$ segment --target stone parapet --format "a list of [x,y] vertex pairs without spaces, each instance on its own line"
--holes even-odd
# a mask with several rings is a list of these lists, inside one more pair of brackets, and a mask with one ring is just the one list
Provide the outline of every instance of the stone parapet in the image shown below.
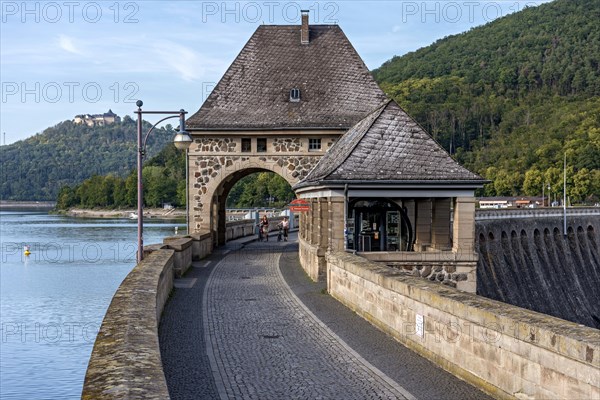
[[174,265],[173,270],[176,277],[180,277],[184,275],[189,268],[191,267],[192,263],[193,244],[194,240],[188,236],[180,237],[182,236],[176,236],[174,237],[168,237],[163,239],[163,243],[167,246],[166,247],[175,251],[174,258]]
[[299,238],[300,245],[299,246],[299,256],[302,267],[311,279],[316,282],[324,279],[325,277],[326,270],[325,249],[320,248],[316,245],[312,245],[303,239]]
[[82,399],[132,398],[155,399],[168,399],[169,395],[163,371],[158,338],[158,325],[162,312],[172,290],[174,277],[182,275],[192,262],[208,256],[212,251],[212,234],[208,232],[164,238],[164,244],[155,244],[144,246],[144,260],[135,267],[118,288],[107,311],[96,339],[87,370],[82,395]]
[[[562,217],[564,212],[563,207],[556,207],[550,208],[546,207],[544,208],[536,208],[532,209],[528,208],[524,209],[498,209],[494,210],[484,209],[476,209],[475,219],[479,220],[512,219],[531,218]],[[568,217],[581,216],[600,216],[600,207],[570,207],[565,210]]]
[[226,235],[225,233],[226,240],[230,240],[246,236],[253,235],[255,232],[255,220],[241,220],[239,221],[232,221],[226,223]]
[[362,316],[409,347],[454,374],[499,398],[589,399],[600,398],[600,342],[597,330],[545,315],[457,290],[450,287],[403,275],[400,271],[348,253],[336,252],[326,254],[329,293]]
[[162,367],[158,337],[158,325],[162,311],[173,285],[173,269],[174,250],[160,249],[152,253],[133,269],[120,286],[110,304],[95,342],[86,374],[82,395],[83,399],[133,398],[156,399],[170,398]]
[[193,244],[192,256],[193,260],[199,260],[211,254],[213,248],[212,237],[211,232],[201,232],[197,233],[194,233],[189,236],[193,239]]
[[383,263],[388,266],[396,269],[406,275],[428,279],[430,281],[443,284],[465,291],[472,293],[476,293],[476,284],[478,255],[473,252],[454,253],[453,251],[436,251],[432,250],[427,252],[368,252],[358,253],[360,256],[372,261]]
[[479,256],[474,252],[462,252],[456,253],[452,251],[429,251],[425,252],[357,252],[358,255],[371,261],[384,262],[448,262],[452,261],[473,262],[477,262]]

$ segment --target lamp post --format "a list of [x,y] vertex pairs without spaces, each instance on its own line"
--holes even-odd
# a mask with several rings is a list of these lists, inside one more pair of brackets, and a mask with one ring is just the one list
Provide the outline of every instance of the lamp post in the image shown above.
[[[185,117],[186,111],[182,109],[179,111],[142,111],[143,102],[139,100],[135,103],[138,108],[135,112],[137,115],[137,140],[138,144],[137,165],[137,186],[138,190],[137,205],[138,244],[137,261],[139,264],[143,259],[143,190],[142,177],[143,161],[146,151],[147,140],[150,134],[158,124],[168,119],[179,117],[180,121],[179,131],[175,136],[173,140],[175,146],[179,149],[183,149],[187,150],[193,141],[185,129]],[[143,114],[154,114],[171,115],[163,118],[154,124],[147,132],[145,136],[142,136],[142,122]]]

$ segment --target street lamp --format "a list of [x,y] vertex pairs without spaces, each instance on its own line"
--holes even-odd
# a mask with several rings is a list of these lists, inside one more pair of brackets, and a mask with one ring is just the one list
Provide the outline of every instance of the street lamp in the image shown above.
[[[148,138],[150,134],[158,124],[168,119],[179,117],[180,121],[179,131],[173,139],[175,147],[181,150],[185,149],[187,158],[187,150],[193,141],[185,129],[185,114],[188,114],[183,108],[179,111],[142,111],[143,102],[139,100],[135,103],[138,108],[135,112],[137,115],[137,140],[138,144],[137,167],[137,183],[138,191],[137,208],[138,242],[137,263],[143,261],[143,190],[142,179],[143,159],[146,153],[146,147]],[[143,114],[154,114],[171,115],[163,118],[157,122],[149,129],[144,137],[142,135],[142,119]],[[186,204],[187,202],[187,192],[186,194]]]

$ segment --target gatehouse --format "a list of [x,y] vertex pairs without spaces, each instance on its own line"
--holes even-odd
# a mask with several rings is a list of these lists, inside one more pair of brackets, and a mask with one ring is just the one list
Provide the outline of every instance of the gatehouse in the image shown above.
[[333,25],[308,26],[308,13],[304,11],[301,26],[259,26],[200,109],[188,119],[186,126],[194,141],[189,150],[189,176],[190,232],[212,232],[215,246],[225,242],[225,201],[230,190],[239,179],[255,172],[270,171],[277,173],[293,185],[305,177],[323,155],[344,132],[384,101],[386,97],[339,26]]
[[308,25],[308,12],[303,12],[301,26],[259,26],[200,109],[187,120],[187,128],[194,140],[189,152],[189,176],[190,232],[211,234],[213,246],[225,244],[226,199],[234,184],[246,175],[262,171],[272,171],[283,177],[295,190],[298,197],[310,201],[311,207],[301,215],[300,256],[304,267],[315,281],[326,276],[325,255],[328,251],[346,250],[356,252],[369,259],[393,264],[418,275],[469,291],[475,292],[477,255],[474,249],[474,191],[486,181],[459,165],[410,117],[394,102],[387,98],[339,26],[335,25]]

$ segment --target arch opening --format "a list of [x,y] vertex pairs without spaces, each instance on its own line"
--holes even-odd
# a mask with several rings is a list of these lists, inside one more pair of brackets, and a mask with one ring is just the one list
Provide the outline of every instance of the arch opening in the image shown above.
[[587,234],[588,238],[590,241],[595,240],[595,236],[594,227],[591,225],[590,224],[587,228]]
[[228,221],[255,219],[257,214],[266,214],[270,217],[277,215],[295,196],[290,184],[285,178],[275,172],[262,168],[247,168],[236,171],[224,178],[214,192],[211,203],[213,237],[216,245],[223,245],[226,241],[226,225]]

